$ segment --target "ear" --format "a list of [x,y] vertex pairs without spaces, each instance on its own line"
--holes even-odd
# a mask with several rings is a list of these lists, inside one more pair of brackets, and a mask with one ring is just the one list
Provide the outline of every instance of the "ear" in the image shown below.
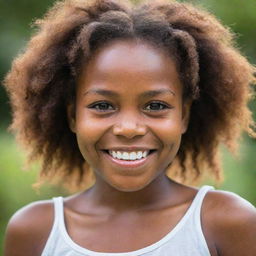
[[70,130],[75,133],[76,133],[76,126],[75,111],[75,104],[73,103],[71,103],[67,105],[67,116]]
[[184,134],[187,130],[190,118],[190,111],[192,103],[192,100],[186,100],[183,102],[182,111],[182,134]]

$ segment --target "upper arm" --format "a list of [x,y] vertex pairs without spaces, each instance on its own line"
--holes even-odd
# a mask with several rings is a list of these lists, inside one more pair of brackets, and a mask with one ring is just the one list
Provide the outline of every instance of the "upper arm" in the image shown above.
[[209,213],[206,222],[209,223],[205,225],[210,229],[211,237],[214,241],[219,256],[229,256],[233,255],[240,256],[256,256],[256,209],[250,203],[238,196],[231,193],[223,192],[211,192],[207,199],[207,207],[206,211]]
[[42,251],[44,247],[50,232],[53,221],[53,210],[52,203],[44,201],[46,202],[39,202],[31,204],[27,206],[16,212],[9,222],[7,228],[5,238],[5,245],[4,256],[34,256],[41,255]]

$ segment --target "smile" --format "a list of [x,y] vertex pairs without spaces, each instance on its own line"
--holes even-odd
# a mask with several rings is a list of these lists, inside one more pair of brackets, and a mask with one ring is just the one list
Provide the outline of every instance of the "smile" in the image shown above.
[[154,152],[158,151],[156,150],[148,150],[144,149],[138,150],[125,150],[117,149],[115,150],[105,150],[103,151],[105,156],[113,163],[118,166],[124,168],[136,168],[144,165],[150,159]]
[[113,158],[123,160],[132,161],[141,159],[147,157],[150,152],[149,150],[145,151],[135,151],[131,152],[119,151],[115,151],[109,150],[108,152]]

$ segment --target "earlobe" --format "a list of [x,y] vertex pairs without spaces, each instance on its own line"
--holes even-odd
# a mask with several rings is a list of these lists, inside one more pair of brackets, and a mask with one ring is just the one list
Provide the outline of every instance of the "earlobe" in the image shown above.
[[71,104],[67,105],[67,116],[70,130],[75,133],[76,133],[76,127],[75,112],[75,108],[74,104]]
[[190,111],[192,103],[192,100],[188,100],[184,102],[182,108],[182,126],[183,124],[182,130],[182,134],[184,134],[187,130],[189,124],[190,116]]

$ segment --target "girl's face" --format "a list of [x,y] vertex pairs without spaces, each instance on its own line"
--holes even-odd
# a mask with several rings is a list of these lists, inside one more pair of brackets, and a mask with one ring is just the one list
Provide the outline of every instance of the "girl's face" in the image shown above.
[[186,129],[189,112],[189,104],[182,104],[182,86],[176,70],[175,62],[163,51],[154,47],[147,43],[131,41],[117,41],[97,51],[97,52],[83,70],[78,82],[75,114],[73,118],[69,107],[69,116],[71,129],[76,133],[79,147],[83,156],[94,171],[96,176],[96,182],[103,182],[121,191],[138,191],[152,182],[158,177],[164,177],[166,168],[173,160],[179,148],[181,137]]

